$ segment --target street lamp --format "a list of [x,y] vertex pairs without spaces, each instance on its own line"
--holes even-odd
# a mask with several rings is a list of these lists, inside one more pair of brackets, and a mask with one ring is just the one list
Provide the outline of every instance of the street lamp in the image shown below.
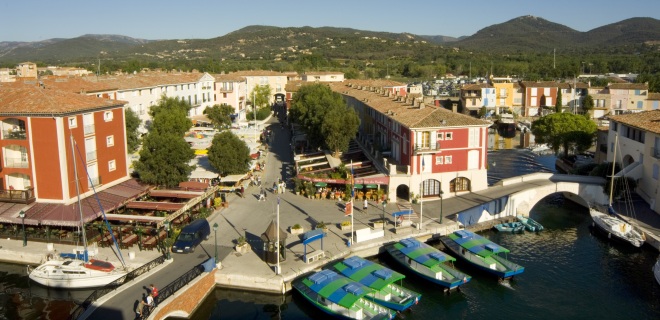
[[441,189],[440,192],[440,201],[441,199],[440,205],[441,203],[440,210],[440,215],[439,224],[442,224],[443,216],[443,195],[444,193]]
[[214,233],[215,249],[215,260],[216,264],[218,260],[218,256],[217,239],[217,233],[218,225],[216,221],[213,226]]
[[24,221],[25,217],[25,213],[22,209],[19,213],[19,216],[22,220],[23,241],[23,245],[24,247],[27,246],[27,236],[25,230],[25,226]]
[[382,203],[383,208],[381,221],[383,226],[383,230],[385,230],[385,221],[384,217],[385,213],[385,208],[387,204],[387,200],[385,198]]
[[167,220],[166,219],[163,223],[167,233],[167,238],[169,238],[170,234],[169,236],[170,226],[170,222]]

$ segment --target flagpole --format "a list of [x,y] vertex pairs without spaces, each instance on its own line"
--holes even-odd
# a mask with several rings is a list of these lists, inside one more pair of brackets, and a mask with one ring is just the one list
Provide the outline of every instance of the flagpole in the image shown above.
[[277,208],[276,212],[277,228],[277,264],[276,275],[280,275],[280,227],[279,214],[280,198],[278,195],[277,202]]

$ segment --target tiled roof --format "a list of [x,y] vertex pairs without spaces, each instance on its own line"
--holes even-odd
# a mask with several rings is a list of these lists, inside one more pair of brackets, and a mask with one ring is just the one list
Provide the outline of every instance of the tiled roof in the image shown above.
[[648,95],[647,100],[660,100],[660,93],[649,92]]
[[285,91],[288,92],[297,92],[302,85],[308,85],[311,83],[304,81],[299,80],[296,80],[292,81],[288,81],[286,85],[285,86]]
[[479,90],[485,88],[494,88],[493,86],[487,83],[481,83],[477,84],[472,84],[466,85],[461,88],[461,90]]
[[94,76],[76,77],[50,77],[41,79],[47,88],[52,87],[71,92],[92,92],[122,90],[157,87],[167,85],[172,85],[194,83],[198,82],[204,75],[204,73],[192,72],[194,73],[155,72],[145,72],[136,74],[106,75],[98,77]]
[[618,89],[637,90],[647,90],[649,86],[645,83],[612,83],[614,84],[609,84],[607,87],[610,89]]
[[383,87],[407,87],[407,84],[404,83],[391,80],[385,80],[381,79],[373,80],[351,79],[349,80],[345,80],[344,83],[346,83],[360,86]]
[[286,74],[280,72],[265,70],[248,70],[246,71],[239,71],[227,74],[229,75],[240,76],[248,76],[252,77],[261,76],[286,76]]
[[609,116],[610,120],[624,124],[629,126],[638,128],[653,133],[660,134],[660,110],[654,110],[650,111],[647,111],[636,113],[625,114]]
[[521,81],[520,84],[525,87],[558,87],[558,83],[553,81]]
[[[413,106],[411,102],[397,101],[396,97],[388,97],[387,95],[374,91],[358,89],[358,86],[351,86],[346,83],[330,83],[329,85],[333,91],[352,97],[360,101],[379,112],[409,128],[448,127],[481,126],[489,126],[490,122],[478,119],[441,108],[426,104],[421,108]],[[366,86],[366,82],[362,82],[364,88],[370,88],[376,86]]]
[[0,115],[17,114],[28,114],[47,115],[73,113],[90,110],[101,109],[112,107],[123,107],[126,103],[125,101],[113,100],[100,98],[54,89],[42,88],[36,85],[7,85],[3,82],[0,86]]
[[308,75],[342,75],[345,73],[341,72],[337,72],[331,71],[324,72],[318,71],[320,72],[306,72],[303,74]]
[[243,76],[238,75],[234,74],[216,74],[212,75],[215,79],[216,82],[242,82],[246,81],[245,77]]

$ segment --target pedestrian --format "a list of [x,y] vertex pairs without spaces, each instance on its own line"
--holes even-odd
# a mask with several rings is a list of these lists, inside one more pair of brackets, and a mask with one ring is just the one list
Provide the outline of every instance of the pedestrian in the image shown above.
[[138,304],[135,309],[136,317],[136,319],[143,319],[144,313],[144,309],[145,303],[141,298]]
[[241,185],[240,192],[241,198],[244,198],[244,186]]
[[153,295],[154,294],[150,293],[149,294],[146,298],[146,304],[149,308],[150,311],[153,310],[153,309],[155,306]]
[[258,201],[265,201],[264,192],[263,188],[262,188],[259,193],[259,196]]
[[273,182],[273,188],[272,186],[273,193],[277,194],[278,192],[278,186],[277,182]]
[[364,200],[363,209],[365,213],[366,213],[366,212],[368,208],[368,200],[365,198]]
[[258,176],[257,178],[257,182],[258,186],[261,186],[261,176]]
[[150,284],[149,290],[152,295],[154,299],[154,304],[157,304],[158,300],[158,294],[159,294],[158,290],[155,286],[154,284]]
[[266,190],[261,189],[263,190],[264,200],[264,201],[267,200],[267,194]]

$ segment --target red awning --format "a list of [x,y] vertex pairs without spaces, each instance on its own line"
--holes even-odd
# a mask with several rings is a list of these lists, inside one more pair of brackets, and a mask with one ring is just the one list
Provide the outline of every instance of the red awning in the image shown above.
[[180,182],[178,187],[184,190],[197,191],[203,191],[210,187],[208,183],[199,182],[195,181],[186,181],[184,182]]
[[126,204],[126,208],[137,209],[155,210],[168,211],[176,211],[182,208],[186,204],[184,203],[158,202],[142,201],[132,201]]

